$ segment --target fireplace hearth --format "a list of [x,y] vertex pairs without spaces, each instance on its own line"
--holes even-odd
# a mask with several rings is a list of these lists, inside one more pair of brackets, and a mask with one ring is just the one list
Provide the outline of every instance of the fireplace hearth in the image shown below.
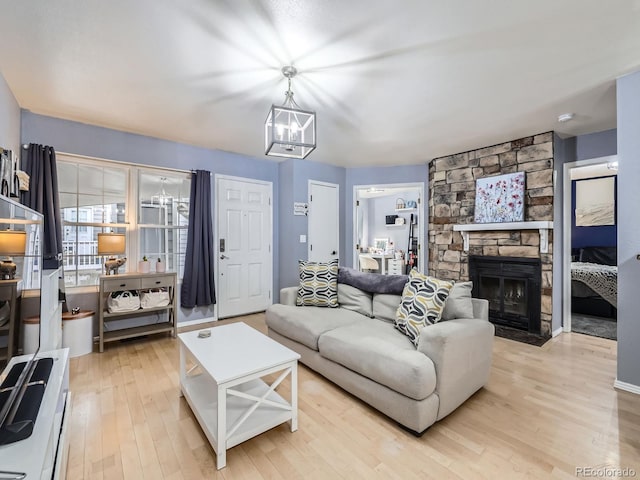
[[482,298],[489,300],[489,318],[492,323],[514,328],[537,335],[541,335],[541,262],[539,258],[504,257],[484,256],[469,256],[469,275],[473,283],[473,297]]

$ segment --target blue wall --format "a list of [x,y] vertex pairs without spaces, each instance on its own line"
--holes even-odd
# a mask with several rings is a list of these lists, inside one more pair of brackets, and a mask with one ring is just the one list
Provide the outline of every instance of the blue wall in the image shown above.
[[617,91],[618,159],[619,163],[618,178],[618,212],[620,220],[618,228],[618,336],[618,351],[617,380],[636,387],[636,391],[640,391],[640,322],[637,317],[640,310],[640,296],[637,291],[640,280],[640,264],[636,257],[640,251],[640,226],[639,217],[640,193],[640,71],[617,79]]
[[[298,283],[297,259],[307,259],[307,243],[299,243],[299,236],[307,233],[307,217],[293,215],[293,202],[308,202],[308,180],[314,180],[338,184],[340,195],[339,207],[340,225],[340,265],[351,265],[353,261],[351,245],[353,236],[353,185],[427,182],[427,165],[373,168],[358,168],[350,169],[306,160],[288,159],[279,164],[267,158],[255,158],[228,152],[203,148],[96,126],[40,115],[22,110],[22,143],[40,143],[54,146],[56,151],[112,160],[154,166],[184,169],[205,169],[214,173],[258,179],[272,182],[274,191],[274,259],[274,301],[278,301],[280,288]],[[185,321],[212,316],[212,311],[182,311],[178,319]],[[90,308],[93,300],[85,298],[77,298],[78,305]],[[426,220],[421,243],[426,246]]]
[[[592,246],[615,247],[617,244],[617,217],[615,220],[615,225],[597,226],[576,226],[576,218],[575,214],[576,200],[576,182],[581,180],[574,180],[572,183],[572,207],[571,211],[572,219],[572,233],[571,237],[572,249]],[[614,202],[617,197],[617,179],[614,175]]]
[[[22,143],[37,143],[54,146],[56,151],[118,161],[186,170],[195,169],[209,170],[214,174],[231,175],[273,182],[273,205],[279,206],[278,164],[268,159],[260,159],[223,151],[207,149],[169,141],[80,123],[36,114],[22,110]],[[192,310],[182,309],[178,317],[179,321],[194,320],[213,316],[213,309],[197,308]],[[273,238],[273,246],[278,245],[279,231],[279,211],[274,207]],[[273,285],[278,285],[279,250],[274,247]],[[91,299],[77,298],[77,303],[82,306],[91,304]],[[212,178],[212,198],[215,202],[215,183]],[[274,302],[279,298],[277,290],[274,294]],[[214,204],[211,215],[215,215]]]
[[339,185],[339,207],[340,243],[339,247],[340,265],[344,265],[343,256],[345,249],[344,223],[345,215],[345,168],[306,160],[294,159],[288,159],[279,165],[279,184],[281,193],[279,209],[280,213],[280,262],[279,269],[280,275],[279,284],[280,288],[299,284],[298,259],[306,260],[308,256],[308,243],[300,243],[299,238],[301,234],[308,235],[308,225],[306,216],[293,216],[293,202],[308,202],[308,181],[313,180],[335,184]]
[[9,88],[3,76],[0,73],[0,147],[10,149],[20,156],[20,109],[16,100],[13,94]]
[[[425,272],[427,268],[426,256],[428,213],[427,203],[428,193],[428,167],[426,161],[425,164],[393,167],[369,167],[347,168],[346,173],[345,212],[346,217],[344,223],[345,229],[344,236],[346,243],[349,247],[345,252],[343,265],[353,266],[353,241],[355,220],[354,215],[354,185],[377,185],[401,183],[413,183],[424,182],[425,190],[422,195],[424,218],[423,224],[420,229],[420,242],[423,254]],[[406,249],[405,245],[402,249]]]

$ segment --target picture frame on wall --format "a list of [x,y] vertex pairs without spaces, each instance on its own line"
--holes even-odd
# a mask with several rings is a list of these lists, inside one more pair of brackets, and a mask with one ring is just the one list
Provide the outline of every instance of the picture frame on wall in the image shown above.
[[576,181],[575,220],[576,227],[615,225],[615,176],[604,177],[591,179],[587,179]]
[[475,223],[499,223],[520,222],[524,221],[525,193],[525,172],[514,173],[487,177],[476,180],[476,189],[474,217]]

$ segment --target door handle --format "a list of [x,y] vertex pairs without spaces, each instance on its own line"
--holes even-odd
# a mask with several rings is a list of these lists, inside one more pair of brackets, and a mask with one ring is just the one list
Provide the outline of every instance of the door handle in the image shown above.
[[228,259],[229,257],[223,254],[221,254],[220,257],[220,259],[225,260],[223,259]]
[[331,252],[331,255],[336,255],[337,254],[337,250],[336,252],[335,250]]

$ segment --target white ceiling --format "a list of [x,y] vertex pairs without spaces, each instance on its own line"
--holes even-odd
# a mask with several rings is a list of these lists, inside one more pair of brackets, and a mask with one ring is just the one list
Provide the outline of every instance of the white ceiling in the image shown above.
[[[22,108],[38,113],[264,158],[263,123],[271,103],[282,104],[286,83],[280,72],[281,66],[293,62],[300,72],[292,87],[300,107],[317,110],[318,147],[308,159],[347,166],[417,164],[441,156],[551,130],[570,136],[615,127],[615,77],[640,68],[640,0],[542,0],[532,1],[494,0],[322,0],[106,0],[0,0],[3,39],[0,43],[0,69]],[[574,111],[575,120],[559,125],[557,114]]]

